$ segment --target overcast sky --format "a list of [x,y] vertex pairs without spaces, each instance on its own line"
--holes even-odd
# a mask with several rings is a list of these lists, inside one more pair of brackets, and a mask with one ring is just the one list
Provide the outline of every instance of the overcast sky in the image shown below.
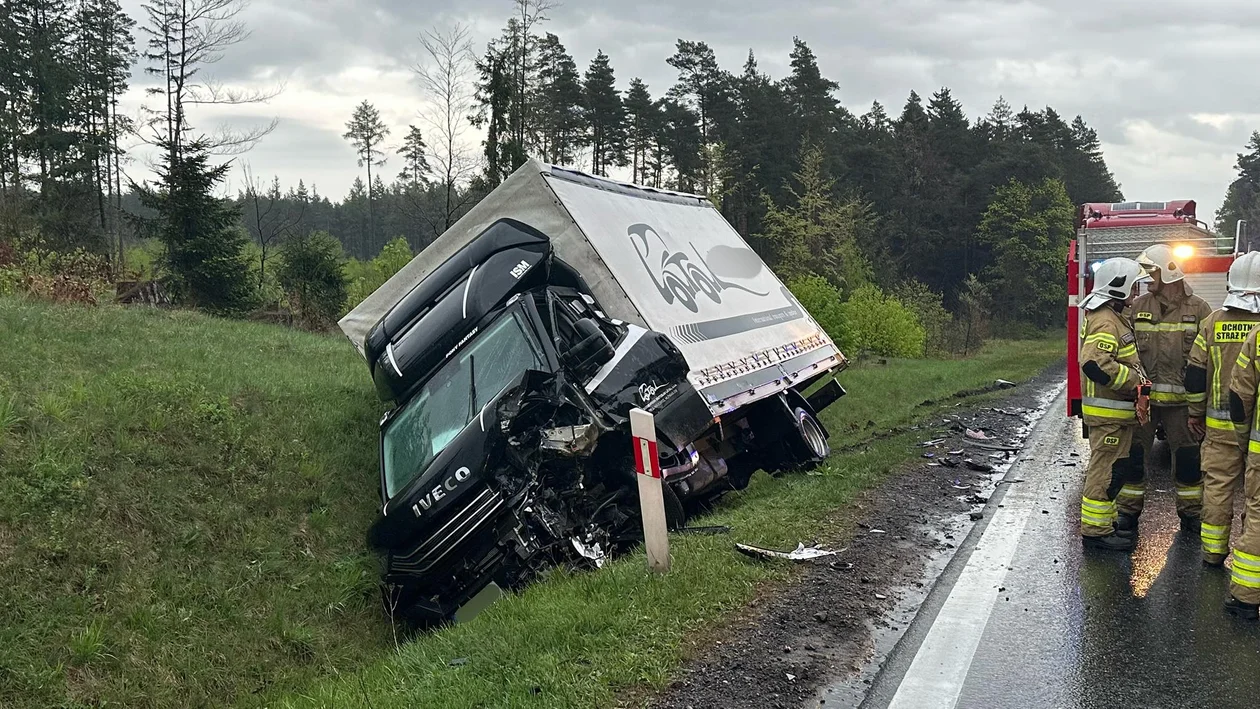
[[[609,54],[622,89],[632,76],[642,77],[657,96],[675,81],[675,73],[665,62],[678,38],[707,41],[725,68],[738,71],[751,48],[764,71],[776,78],[784,76],[793,36],[804,38],[818,56],[823,73],[840,84],[838,99],[857,114],[879,99],[896,116],[911,88],[925,97],[947,85],[972,118],[985,114],[1000,94],[1017,108],[1052,106],[1067,118],[1080,114],[1099,132],[1107,161],[1129,200],[1198,199],[1200,218],[1209,221],[1233,175],[1234,160],[1252,131],[1260,128],[1260,45],[1253,40],[1260,28],[1260,4],[1252,0],[1023,0],[676,0],[566,0],[543,29],[558,34],[583,71],[598,49]],[[266,105],[233,108],[216,116],[194,112],[193,124],[209,129],[217,118],[240,121],[280,119],[277,130],[244,158],[258,175],[277,175],[286,187],[301,178],[332,198],[341,197],[360,170],[342,132],[353,107],[365,98],[376,105],[392,129],[391,142],[399,141],[424,101],[410,68],[417,56],[419,34],[427,28],[461,22],[469,26],[478,52],[498,33],[513,8],[510,0],[254,0],[243,16],[253,34],[213,68],[216,77],[235,86],[285,84],[284,93]],[[138,71],[128,103],[138,109],[145,79]],[[124,0],[124,8],[138,20],[142,17],[138,0]],[[390,177],[400,169],[395,157],[382,171]]]

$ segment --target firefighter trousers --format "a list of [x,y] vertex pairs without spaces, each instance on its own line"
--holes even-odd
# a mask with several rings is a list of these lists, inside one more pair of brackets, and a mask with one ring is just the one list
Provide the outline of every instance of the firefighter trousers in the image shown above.
[[1246,448],[1241,447],[1237,437],[1233,431],[1209,429],[1201,448],[1203,484],[1201,542],[1204,562],[1220,565],[1229,553],[1235,495],[1242,490],[1247,456]]
[[1180,517],[1199,518],[1201,513],[1203,490],[1199,443],[1195,441],[1188,428],[1188,410],[1186,406],[1152,407],[1150,421],[1135,432],[1135,456],[1139,459],[1130,468],[1130,472],[1119,492],[1117,499],[1117,512],[1135,517],[1142,513],[1146,489],[1145,460],[1150,458],[1158,427],[1162,425],[1171,455],[1171,463],[1177,496],[1177,511]]
[[1137,427],[1135,423],[1108,423],[1089,427],[1090,457],[1082,492],[1081,513],[1081,535],[1092,537],[1108,536],[1113,533],[1116,514],[1116,495],[1125,478],[1132,477],[1129,471],[1132,459],[1130,455],[1134,434]]
[[1246,468],[1244,489],[1245,505],[1242,520],[1243,532],[1233,551],[1230,588],[1231,594],[1239,600],[1248,603],[1260,603],[1260,456],[1249,456]]

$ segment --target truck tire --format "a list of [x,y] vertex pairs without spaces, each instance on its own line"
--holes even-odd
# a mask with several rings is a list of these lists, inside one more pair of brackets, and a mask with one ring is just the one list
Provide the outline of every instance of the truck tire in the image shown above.
[[798,463],[802,468],[809,469],[815,467],[829,456],[831,452],[830,445],[820,423],[814,414],[803,407],[799,406],[792,409],[794,433],[792,444],[793,452]]
[[[672,486],[662,480],[662,492],[667,530],[672,532],[684,529],[687,519],[686,509],[680,498]],[[625,467],[625,480],[637,506],[638,500],[637,473],[632,463]],[[637,519],[638,508],[636,507],[636,518]],[[641,535],[641,529],[636,533]]]
[[687,514],[683,504],[671,485],[662,482],[664,504],[667,530],[671,532],[678,531],[685,527],[687,520]]

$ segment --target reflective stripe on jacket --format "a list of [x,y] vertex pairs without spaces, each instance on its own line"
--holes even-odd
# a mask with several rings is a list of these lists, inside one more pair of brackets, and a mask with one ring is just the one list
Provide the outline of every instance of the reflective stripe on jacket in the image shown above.
[[1260,321],[1260,314],[1239,310],[1221,308],[1215,311],[1204,321],[1191,349],[1188,365],[1203,369],[1206,374],[1206,397],[1189,400],[1189,414],[1192,418],[1203,418],[1208,429],[1226,432],[1232,437],[1235,429],[1229,415],[1229,401],[1228,392],[1234,369],[1249,334]]
[[1202,395],[1188,395],[1184,387],[1184,372],[1188,356],[1202,324],[1211,314],[1211,308],[1203,299],[1195,295],[1189,285],[1182,281],[1184,294],[1167,301],[1154,293],[1147,293],[1134,300],[1131,312],[1141,362],[1152,383],[1151,404],[1157,406],[1179,406],[1188,404]]
[[1230,379],[1229,391],[1238,397],[1242,405],[1242,422],[1251,422],[1249,427],[1237,426],[1240,441],[1249,438],[1248,447],[1251,452],[1260,452],[1260,443],[1257,432],[1260,422],[1256,420],[1256,405],[1257,393],[1260,381],[1260,347],[1256,336],[1260,333],[1260,326],[1253,329],[1243,344],[1234,366]]
[[[1083,396],[1082,401],[1082,416],[1087,425],[1136,421],[1134,402],[1137,384],[1146,376],[1139,360],[1134,334],[1127,321],[1112,308],[1104,306],[1086,314],[1081,330],[1081,346],[1079,359],[1082,367]],[[1084,368],[1089,361],[1096,364],[1108,380],[1104,386],[1085,375]]]

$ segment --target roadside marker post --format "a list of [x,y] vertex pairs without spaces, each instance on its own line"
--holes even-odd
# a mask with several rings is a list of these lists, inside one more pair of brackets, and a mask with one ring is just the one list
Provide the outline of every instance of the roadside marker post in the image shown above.
[[649,412],[636,408],[630,411],[630,418],[639,496],[640,501],[648,569],[656,573],[667,573],[670,568],[670,556],[662,486],[663,482],[659,462],[654,417]]

